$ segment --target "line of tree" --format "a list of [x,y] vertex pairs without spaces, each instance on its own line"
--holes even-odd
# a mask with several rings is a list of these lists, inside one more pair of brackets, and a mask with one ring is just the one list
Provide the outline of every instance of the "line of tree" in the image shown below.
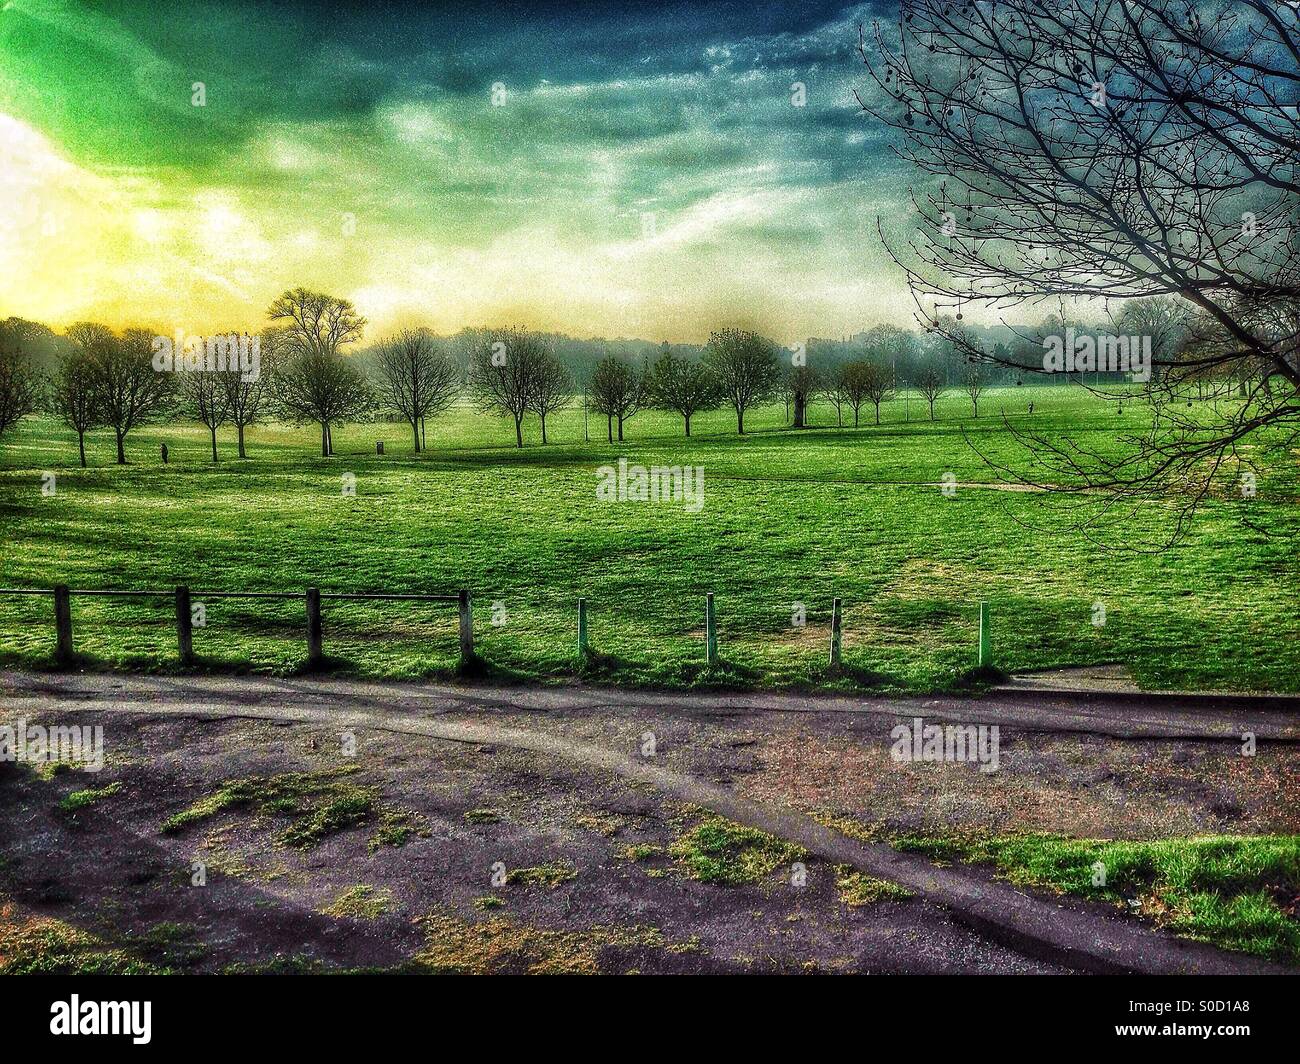
[[[246,458],[245,429],[272,417],[319,427],[322,456],[333,455],[333,428],[378,416],[408,424],[415,452],[425,449],[427,421],[451,408],[463,395],[514,425],[516,446],[523,447],[525,420],[537,416],[543,445],[548,442],[548,417],[582,397],[584,409],[606,417],[608,442],[623,441],[627,422],[645,408],[681,416],[686,437],[697,414],[729,406],[743,435],[746,412],[773,399],[784,400],[795,428],[807,427],[809,408],[820,399],[832,405],[839,426],[849,411],[856,428],[868,403],[879,426],[882,407],[910,386],[925,400],[932,421],[936,402],[955,386],[965,393],[977,418],[980,396],[999,381],[996,352],[988,361],[968,356],[955,382],[948,367],[956,350],[985,350],[967,329],[959,343],[940,332],[924,339],[889,325],[864,333],[856,358],[815,345],[801,360],[755,332],[731,328],[714,332],[701,350],[662,345],[656,358],[609,352],[597,360],[582,380],[559,355],[554,337],[520,328],[470,330],[446,339],[424,329],[407,329],[381,339],[361,358],[345,350],[361,340],[366,323],[349,301],[298,287],[283,294],[268,307],[268,327],[260,334],[261,374],[244,373],[233,360],[218,370],[159,372],[154,363],[156,333],[134,327],[117,333],[100,323],[77,323],[59,337],[44,326],[14,318],[0,323],[0,435],[28,413],[51,413],[77,435],[79,462],[86,465],[86,435],[99,428],[112,431],[118,463],[125,463],[127,439],[137,427],[177,416],[191,419],[207,428],[212,461],[218,461],[218,430],[230,424],[236,430],[239,458]],[[1130,302],[1112,321],[1114,329],[1151,336],[1161,359],[1197,359],[1197,331],[1186,318],[1158,300]],[[1031,361],[1045,336],[1062,334],[1066,323],[1052,316],[1021,336],[1018,357]],[[1208,373],[1187,376],[1202,394],[1220,395],[1218,382]],[[56,352],[54,371],[43,374],[31,352]]]

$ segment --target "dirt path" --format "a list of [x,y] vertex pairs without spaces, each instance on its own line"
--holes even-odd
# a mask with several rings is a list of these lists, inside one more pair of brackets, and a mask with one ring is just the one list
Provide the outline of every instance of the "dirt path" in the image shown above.
[[508,747],[540,754],[628,780],[803,846],[815,856],[909,888],[987,936],[1029,956],[1081,970],[1157,973],[1240,973],[1278,970],[1267,962],[1172,938],[1098,909],[1033,897],[1012,887],[842,834],[794,810],[743,798],[734,791],[606,744],[584,741],[538,727],[520,727],[489,719],[502,711],[542,714],[560,710],[644,707],[703,716],[754,711],[844,713],[1009,723],[1019,727],[1128,736],[1235,737],[1247,726],[1263,739],[1295,743],[1296,725],[1279,714],[1261,714],[1257,721],[1203,711],[1183,715],[1148,707],[1126,712],[1114,705],[1098,708],[1080,704],[1031,705],[1024,700],[858,700],[774,695],[678,695],[574,689],[463,688],[294,680],[9,674],[4,679],[8,714],[62,712],[288,721],[338,728],[416,735],[447,742]]

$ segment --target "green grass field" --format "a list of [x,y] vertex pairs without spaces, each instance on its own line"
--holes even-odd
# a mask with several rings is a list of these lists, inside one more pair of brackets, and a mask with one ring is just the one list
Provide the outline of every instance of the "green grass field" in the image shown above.
[[[404,426],[372,423],[336,429],[334,458],[321,459],[315,429],[275,425],[249,430],[249,460],[234,458],[233,432],[222,432],[223,462],[209,464],[205,430],[182,425],[141,428],[128,439],[128,467],[113,466],[111,435],[95,434],[88,471],[76,467],[75,439],[49,421],[27,420],[0,442],[0,584],[7,587],[168,588],[184,582],[197,592],[240,589],[426,592],[472,589],[479,651],[496,673],[534,678],[574,676],[576,601],[588,599],[594,659],[581,671],[593,679],[645,684],[812,685],[927,691],[958,687],[974,664],[977,601],[991,604],[996,658],[1003,670],[1122,662],[1147,686],[1300,691],[1300,584],[1294,463],[1260,480],[1256,499],[1210,499],[1177,547],[1151,554],[1171,529],[1173,506],[1149,502],[1095,544],[1081,535],[1056,496],[975,486],[1001,480],[971,445],[1013,461],[1020,452],[998,415],[1111,450],[1121,428],[1140,429],[1145,411],[1132,402],[1123,411],[1076,388],[1006,389],[987,392],[975,421],[964,395],[945,396],[932,424],[918,398],[887,404],[884,425],[836,429],[829,407],[817,405],[809,431],[786,429],[780,406],[750,414],[743,439],[726,411],[698,417],[688,441],[675,418],[648,411],[629,421],[624,444],[604,443],[604,421],[593,417],[585,444],[581,408],[552,417],[545,449],[532,423],[525,450],[515,450],[509,425],[464,407],[429,424],[428,452],[415,456]],[[408,677],[449,673],[456,660],[455,610],[443,605],[325,603],[325,649],[339,667],[363,674]],[[302,602],[211,601],[194,646],[206,666],[290,673],[305,659]],[[77,651],[100,666],[172,669],[176,654],[171,601],[73,599]],[[632,463],[704,466],[704,507],[695,514],[674,503],[599,502],[596,468],[624,456]],[[0,598],[0,659],[12,666],[47,662],[54,638],[49,598]],[[723,668],[703,668],[704,592],[716,592]],[[831,599],[844,599],[844,675],[825,672]],[[948,472],[961,484],[950,499],[937,486]],[[40,492],[45,471],[57,474],[55,495]],[[355,498],[342,493],[344,473],[355,476]],[[1105,606],[1105,626],[1092,624],[1097,600]],[[158,462],[163,439],[172,451],[171,465]],[[791,624],[802,602],[807,624]]]

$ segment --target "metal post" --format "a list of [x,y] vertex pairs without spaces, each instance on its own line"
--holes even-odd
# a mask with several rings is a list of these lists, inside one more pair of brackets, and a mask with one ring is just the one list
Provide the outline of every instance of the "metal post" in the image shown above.
[[841,599],[836,596],[833,601],[831,626],[830,653],[829,665],[834,668],[840,664],[841,656]]
[[191,598],[189,588],[185,586],[176,586],[175,591],[175,607],[180,661],[183,666],[194,665],[194,657],[192,645],[192,625]]
[[459,635],[460,645],[460,664],[462,668],[468,668],[475,660],[473,628],[470,593],[467,589],[461,589],[458,594]]
[[74,656],[72,630],[72,622],[70,606],[70,593],[67,585],[59,584],[54,587],[54,598],[56,633],[56,661],[63,665],[69,663]]
[[714,593],[707,593],[706,600],[706,663],[711,666],[715,664],[717,659],[717,641]]
[[323,663],[321,606],[320,592],[318,588],[311,587],[306,590],[307,637],[308,661],[309,666],[316,667]]
[[579,598],[578,603],[577,637],[578,645],[578,654],[581,659],[586,656],[588,647],[587,612],[585,598]]
[[980,601],[979,606],[979,630],[978,663],[979,667],[992,667],[992,645],[988,602]]

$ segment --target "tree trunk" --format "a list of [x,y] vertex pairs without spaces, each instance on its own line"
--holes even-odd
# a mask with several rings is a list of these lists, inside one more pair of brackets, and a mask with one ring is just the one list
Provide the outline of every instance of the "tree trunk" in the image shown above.
[[216,434],[216,430],[215,426],[209,426],[210,430],[211,444],[212,460],[215,464],[218,460]]
[[115,429],[116,442],[117,464],[126,464],[124,449],[124,435]]
[[414,450],[417,454],[421,449],[420,426],[417,419],[413,419],[411,423],[413,431],[414,443]]
[[685,425],[685,436],[689,438],[690,436],[690,421],[691,419],[689,414],[684,415]]
[[879,427],[880,421],[880,403],[874,404],[875,408],[875,424]]
[[426,419],[422,416],[419,420],[420,442],[420,450],[423,450],[427,449]]
[[329,443],[327,425],[325,422],[321,422],[321,439],[322,457],[329,457]]
[[934,408],[933,399],[929,403],[929,416],[931,421],[935,421],[934,414]]
[[85,452],[84,439],[84,431],[78,430],[78,437],[80,460],[80,464],[82,468],[86,468],[87,464]]
[[744,434],[743,423],[743,409],[737,407],[737,421],[738,429],[737,427],[738,434]]
[[545,414],[540,414],[541,430],[541,441],[544,447],[547,443],[546,418]]
[[794,417],[793,428],[805,428],[806,406],[806,397],[801,394],[796,394],[794,398]]
[[245,425],[241,421],[237,426],[238,448],[238,457],[241,459],[246,459],[245,442]]
[[623,442],[624,437],[623,426],[624,417],[619,416],[617,420],[618,428],[618,438],[619,442]]
[[326,429],[326,440],[327,456],[332,456],[333,452],[332,445],[332,429],[327,422]]
[[854,409],[854,427],[857,428],[859,427],[860,408],[856,407]]
[[522,415],[520,415],[515,417],[516,438],[517,446],[518,448],[522,448]]

